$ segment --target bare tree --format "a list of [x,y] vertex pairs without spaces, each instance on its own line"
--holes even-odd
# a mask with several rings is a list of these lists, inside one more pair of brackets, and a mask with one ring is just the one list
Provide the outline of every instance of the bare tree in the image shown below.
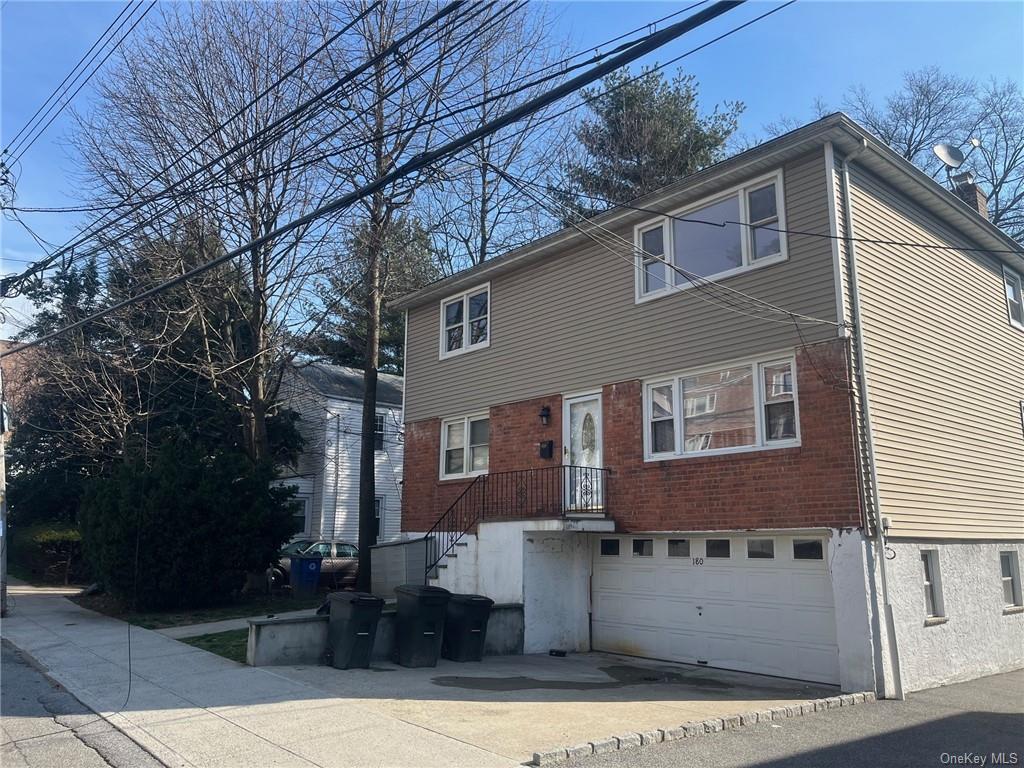
[[[429,186],[424,215],[431,224],[441,266],[448,274],[483,262],[489,258],[534,239],[556,222],[510,183],[504,173],[531,183],[545,183],[552,173],[556,152],[567,132],[568,121],[551,121],[555,106],[535,113],[510,129],[480,139],[446,166],[439,183]],[[550,80],[530,85],[535,73],[543,77],[559,75],[556,63],[565,51],[550,40],[551,17],[545,8],[522,6],[482,32],[476,50],[460,73],[461,92],[474,98],[477,103],[458,122],[459,128],[473,128],[533,97],[553,84]]]
[[[198,237],[199,249],[186,255],[175,249],[167,251],[178,263],[166,264],[165,274],[180,273],[224,250],[243,246],[316,207],[332,189],[332,174],[320,163],[300,163],[314,153],[326,128],[317,120],[289,120],[276,132],[268,128],[318,91],[317,69],[311,64],[283,81],[282,76],[323,42],[308,19],[309,7],[302,4],[203,3],[163,6],[161,19],[122,51],[119,63],[99,86],[95,110],[79,118],[75,143],[85,163],[87,189],[98,201],[144,200],[123,222],[105,233],[106,268],[138,255],[139,240],[159,244],[183,221],[199,222],[207,230]],[[317,222],[250,249],[232,268],[190,286],[191,306],[168,307],[165,333],[171,338],[190,331],[199,334],[198,349],[175,360],[180,366],[208,379],[213,389],[242,415],[246,450],[255,461],[267,459],[267,419],[276,406],[281,370],[290,353],[284,341],[307,320],[297,311],[321,270],[323,251],[332,243],[329,222]],[[154,200],[152,192],[163,187],[173,191]],[[264,94],[254,105],[246,106],[258,94]]]
[[944,166],[931,150],[939,143],[948,143],[968,151],[971,138],[980,140],[980,146],[963,170],[974,169],[983,190],[988,193],[990,220],[1016,239],[1024,238],[1024,99],[1020,83],[991,81],[984,84],[945,73],[933,66],[906,73],[901,87],[880,105],[862,85],[849,89],[846,98],[846,107],[850,114],[901,155],[935,178],[944,173]]

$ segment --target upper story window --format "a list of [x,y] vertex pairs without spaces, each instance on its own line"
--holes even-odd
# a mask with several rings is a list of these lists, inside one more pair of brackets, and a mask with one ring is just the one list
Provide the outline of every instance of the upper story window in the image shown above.
[[1024,277],[1004,266],[1003,270],[1006,300],[1010,323],[1019,329],[1024,330]]
[[490,326],[489,321],[489,283],[470,290],[441,302],[440,357],[444,358],[488,346]]
[[385,447],[386,419],[386,415],[381,413],[375,414],[374,431],[374,447],[375,451],[383,451]]
[[467,477],[487,473],[489,464],[489,419],[486,415],[445,420],[442,424],[441,437],[441,478]]
[[645,424],[644,437],[645,457],[656,460],[699,454],[711,454],[795,445],[799,443],[798,410],[794,359],[790,357],[740,363],[703,370],[649,383],[645,386],[644,403]]
[[703,201],[671,214],[667,217],[640,225],[636,229],[637,262],[636,299],[640,301],[691,286],[701,278],[716,279],[786,259],[783,201],[782,175],[780,171],[733,189],[711,200]]

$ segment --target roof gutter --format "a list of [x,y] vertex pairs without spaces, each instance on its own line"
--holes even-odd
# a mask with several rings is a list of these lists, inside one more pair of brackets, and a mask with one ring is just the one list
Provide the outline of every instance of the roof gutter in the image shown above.
[[856,253],[856,239],[850,191],[849,170],[850,162],[869,149],[868,139],[862,138],[859,148],[841,160],[841,185],[847,252],[847,277],[850,295],[850,307],[856,357],[855,370],[862,422],[860,426],[867,455],[869,485],[865,494],[869,501],[875,530],[875,558],[879,565],[881,588],[889,661],[893,679],[893,695],[888,697],[883,673],[880,687],[885,698],[905,699],[902,681],[902,671],[888,581],[886,536],[889,523],[881,514],[874,443],[867,378],[863,328],[859,300],[859,288]]

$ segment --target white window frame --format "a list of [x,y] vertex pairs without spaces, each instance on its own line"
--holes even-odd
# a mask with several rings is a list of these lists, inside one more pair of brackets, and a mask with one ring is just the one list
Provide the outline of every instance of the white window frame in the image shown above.
[[[719,455],[791,448],[801,446],[801,438],[798,372],[795,353],[790,350],[751,359],[735,360],[683,371],[670,377],[660,376],[645,382],[643,388],[642,424],[644,460],[649,462],[654,461],[677,460]],[[682,379],[722,369],[747,366],[751,368],[754,381],[755,443],[749,446],[686,451],[682,407]],[[786,363],[791,366],[793,381],[793,393],[795,428],[795,439],[769,440],[766,436],[767,429],[765,416],[764,367]],[[663,386],[672,386],[674,437],[674,451],[654,453],[652,449],[651,423],[652,405],[651,390]]]
[[[439,359],[445,359],[458,356],[472,351],[489,347],[492,334],[492,308],[490,283],[488,282],[447,297],[439,303]],[[473,344],[468,343],[470,337],[469,332],[470,321],[469,314],[469,297],[487,291],[487,335],[484,341]],[[461,300],[463,304],[463,317],[462,322],[464,345],[457,350],[447,351],[447,334],[445,310],[446,306]]]
[[[663,229],[664,257],[666,263],[673,264],[675,255],[673,218],[683,218],[705,207],[738,195],[741,236],[742,265],[703,278],[707,280],[718,280],[788,260],[788,242],[786,234],[786,217],[783,172],[781,168],[730,188],[720,193],[700,199],[682,208],[669,212],[664,216],[645,220],[634,227],[635,260],[634,277],[634,301],[638,304],[657,299],[672,293],[686,291],[700,286],[692,283],[676,284],[676,271],[671,267],[667,268],[667,284],[663,288],[651,291],[644,291],[644,262],[654,260],[643,253],[641,234],[660,225]],[[748,194],[773,182],[775,183],[777,218],[776,227],[779,231],[780,254],[755,260],[752,254],[752,229],[748,209]]]
[[1022,311],[1024,311],[1024,275],[1004,265],[1002,266],[1003,280],[1001,286],[1006,307],[1008,321],[1010,325],[1024,332],[1024,324],[1017,322],[1012,316],[1010,308],[1010,301],[1006,291],[1006,283],[1011,279],[1016,282],[1019,294],[1022,301]]
[[[1024,604],[1024,599],[1022,599],[1022,594],[1018,553],[1014,550],[1003,550],[999,552],[999,560],[1001,592],[1001,596],[1004,600],[1004,609],[1008,609],[1021,608]],[[1004,557],[1009,557],[1011,574],[1008,578],[1002,575],[1002,562]],[[1005,585],[1008,580],[1011,588],[1012,603],[1005,603]]]
[[[387,450],[387,429],[388,413],[385,411],[376,411],[375,416],[374,445],[375,452],[382,452]],[[376,447],[378,434],[380,435],[381,447],[379,448]],[[378,419],[380,422],[380,430],[376,429]]]
[[[445,472],[445,461],[447,450],[448,425],[462,422],[464,430],[464,460],[463,464],[464,468],[470,466],[470,423],[474,421],[489,419],[489,413],[485,412],[461,417],[457,417],[445,419],[441,421],[439,476],[441,480],[460,479],[470,478],[489,473],[489,458],[488,462],[488,469],[449,474]],[[488,455],[490,446],[490,440],[488,446]]]
[[[744,556],[746,560],[755,561],[774,561],[777,557],[777,553],[778,549],[775,537],[767,536],[757,536],[744,539]],[[753,541],[770,541],[772,546],[772,553],[770,557],[751,557],[750,552],[750,543]]]
[[[932,549],[921,549],[922,567],[921,575],[923,590],[926,623],[940,621],[946,618],[942,593],[941,575],[938,550]],[[928,558],[931,574],[931,581],[927,581],[923,562],[924,558]],[[927,596],[930,592],[933,613],[927,614]]]

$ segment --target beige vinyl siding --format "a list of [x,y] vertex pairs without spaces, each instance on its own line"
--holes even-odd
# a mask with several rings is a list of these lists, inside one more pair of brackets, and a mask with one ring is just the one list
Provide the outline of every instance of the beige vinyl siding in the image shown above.
[[[881,511],[891,522],[890,535],[943,538],[1024,538],[1024,445],[1019,402],[1024,399],[1024,334],[1008,324],[1000,263],[990,255],[865,243],[862,239],[856,245],[862,321]],[[967,241],[853,163],[851,167],[852,208],[856,237],[972,247]]]
[[[791,348],[802,342],[793,325],[784,315],[771,313],[766,320],[748,316],[754,309],[746,298],[717,289],[695,288],[639,304],[634,302],[633,224],[652,218],[641,214],[614,230],[625,242],[608,237],[583,223],[582,228],[607,241],[612,253],[581,234],[570,251],[491,279],[491,334],[490,347],[439,361],[439,301],[409,309],[406,373],[406,420],[411,421],[477,412],[491,406],[556,393],[568,393],[595,388],[608,383],[644,377]],[[723,284],[793,311],[834,322],[836,318],[833,263],[830,240],[820,237],[789,235],[788,260],[725,279]],[[829,230],[824,154],[819,150],[783,167],[787,228],[827,234]],[[809,342],[836,337],[833,324],[802,326],[803,340]]]

